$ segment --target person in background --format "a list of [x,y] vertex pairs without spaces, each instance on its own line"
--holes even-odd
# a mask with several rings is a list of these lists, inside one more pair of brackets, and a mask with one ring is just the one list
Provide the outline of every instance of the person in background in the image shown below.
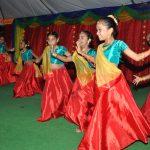
[[[141,109],[142,112],[149,123],[150,125],[150,91],[145,102]],[[150,81],[150,73],[144,76],[140,76],[142,77],[135,75],[134,74],[135,79],[134,77],[133,84],[137,86],[138,86],[138,84],[146,81]],[[147,36],[146,40],[147,39],[148,46],[149,45],[150,47],[150,32]]]
[[9,56],[8,52],[12,52],[15,50],[13,49],[8,49],[5,42],[4,36],[1,35],[0,38],[0,85],[4,85],[10,83],[16,82],[16,76],[13,75],[13,71],[15,67],[15,65],[12,61],[10,55]]
[[72,82],[70,77],[65,67],[64,62],[57,58],[57,55],[68,56],[70,56],[70,54],[67,49],[63,46],[58,45],[59,39],[59,37],[57,33],[55,32],[51,32],[47,34],[47,39],[48,45],[44,50],[42,55],[40,58],[36,60],[37,63],[41,61],[42,58],[42,68],[45,81],[45,84],[44,89],[42,94],[41,111],[41,115],[38,119],[39,122],[42,122],[47,121],[53,118],[56,118],[60,116],[64,115],[64,111],[65,103],[67,103],[69,95],[71,91],[72,87]]
[[14,87],[14,96],[15,98],[20,97],[24,97],[31,96],[37,93],[41,94],[42,92],[42,86],[43,84],[42,75],[38,67],[34,62],[35,61],[33,58],[33,57],[37,59],[39,57],[35,55],[29,45],[29,42],[26,40],[24,39],[20,41],[20,55],[18,59],[17,64],[14,71],[19,76],[17,79],[16,83]]
[[133,76],[135,77],[133,81],[133,85],[134,84],[137,86],[139,83],[144,82],[150,79],[150,74],[146,75],[141,77],[136,75]]

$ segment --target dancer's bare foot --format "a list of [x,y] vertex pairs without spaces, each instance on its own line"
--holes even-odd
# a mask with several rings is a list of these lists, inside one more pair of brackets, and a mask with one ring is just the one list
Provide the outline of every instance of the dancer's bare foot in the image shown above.
[[78,127],[76,130],[76,133],[81,133],[82,132]]

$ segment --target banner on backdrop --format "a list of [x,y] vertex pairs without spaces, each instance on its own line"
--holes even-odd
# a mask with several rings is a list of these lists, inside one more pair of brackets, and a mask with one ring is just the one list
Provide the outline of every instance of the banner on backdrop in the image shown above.
[[0,25],[5,25],[12,24],[14,19],[10,18],[6,19],[0,19]]

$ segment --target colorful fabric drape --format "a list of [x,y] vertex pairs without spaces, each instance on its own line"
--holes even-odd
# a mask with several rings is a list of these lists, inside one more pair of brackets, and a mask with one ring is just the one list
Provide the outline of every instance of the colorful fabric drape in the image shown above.
[[[14,70],[14,73],[19,75],[22,71],[23,69],[23,62],[21,56],[22,55],[20,55],[17,62],[16,66]],[[35,76],[36,78],[41,77],[42,77],[42,75],[38,67],[34,62],[33,65],[33,66],[35,70]]]
[[125,148],[134,142],[138,140],[144,141],[143,142],[148,144],[148,137],[150,134],[150,127],[148,123],[135,102],[129,87],[122,73],[114,64],[110,63],[107,59],[103,54],[104,49],[102,49],[103,44],[99,46],[96,59],[96,80],[94,93],[95,104],[94,109],[88,128],[85,132],[84,136],[77,150],[119,150]]
[[10,56],[6,53],[1,53],[0,56],[0,85],[4,85],[10,83],[12,83],[16,81],[16,76],[14,76],[14,70],[15,66],[11,60]]
[[[99,9],[99,12],[95,12],[94,10],[89,11],[85,11],[85,12],[80,14],[80,11],[79,13],[80,15],[74,17],[73,18],[71,14],[71,17],[67,16],[69,17],[64,16],[66,15],[60,14],[53,16],[52,16],[32,17],[24,19],[25,18],[16,19],[15,21],[16,25],[22,27],[22,28],[31,27],[36,27],[39,25],[43,26],[47,26],[51,24],[60,25],[67,23],[65,24],[72,24],[70,25],[77,24],[81,24],[88,25],[95,24],[96,21],[99,20],[100,17],[105,15],[112,14],[116,15],[117,16],[121,18],[118,18],[122,21],[126,21],[133,18],[137,20],[146,20],[150,19],[150,13],[149,9],[147,12],[146,9],[143,13],[143,11],[133,9],[127,6],[120,6],[122,7],[113,8],[115,9],[110,9],[110,11],[108,11],[109,9],[109,7],[107,11],[102,9]],[[104,12],[102,13],[98,13],[100,12]],[[125,12],[127,13],[124,13]]]
[[82,56],[78,55],[76,51],[75,51],[72,57],[72,61],[75,63],[77,74],[78,79],[82,85],[85,85],[92,80],[93,80],[93,75],[91,70],[88,65],[88,63]]
[[16,73],[14,74],[20,74],[23,68],[22,60],[21,55],[20,55],[17,62],[14,72]]
[[17,60],[20,54],[19,44],[20,42],[24,37],[24,32],[25,32],[24,28],[22,28],[19,26],[16,27],[15,36],[15,56]]
[[101,44],[98,48],[98,50],[96,58],[96,73],[97,85],[100,86],[105,84],[111,81],[117,77],[121,72],[115,65],[115,64],[109,62],[105,56],[104,57],[103,51],[109,47],[107,47],[103,48],[103,45],[105,44]]
[[141,109],[142,112],[149,123],[150,125],[150,93],[149,93],[145,102]]
[[42,77],[38,76],[39,77],[36,77],[36,73],[35,66],[34,64],[30,65],[26,65],[26,63],[23,67],[22,71],[17,79],[16,83],[14,87],[14,95],[17,99],[17,97],[22,97],[31,96],[37,93],[41,94],[42,92],[43,85],[43,81]]
[[50,61],[50,46],[47,46],[44,50],[43,54],[42,58],[43,56],[42,66],[43,74],[44,76],[50,74],[52,74],[52,71]]
[[52,75],[48,76],[45,77],[45,84],[42,95],[41,109],[42,115],[41,113],[41,117],[38,118],[38,121],[41,122],[47,121],[53,118],[56,118],[61,116],[64,115],[64,110],[65,106],[68,102],[68,98],[72,88],[72,82],[66,69],[64,67],[62,68],[51,71],[54,73]]

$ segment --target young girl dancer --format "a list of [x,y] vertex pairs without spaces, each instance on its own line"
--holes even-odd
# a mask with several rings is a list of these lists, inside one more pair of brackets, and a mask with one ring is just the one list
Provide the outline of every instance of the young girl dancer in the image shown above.
[[16,81],[16,77],[13,75],[15,66],[11,59],[11,58],[7,52],[12,51],[14,51],[14,49],[8,49],[6,46],[5,41],[3,36],[0,36],[0,85],[4,85],[8,83],[12,83]]
[[150,50],[144,52],[139,54],[134,53],[124,42],[119,40],[115,40],[117,33],[117,29],[118,21],[114,16],[110,15],[106,17],[101,19],[97,23],[97,34],[100,41],[104,41],[104,43],[99,45],[96,58],[96,79],[95,97],[96,104],[91,120],[83,138],[77,150],[118,150],[123,149],[131,144],[137,140],[140,140],[147,144],[148,140],[148,136],[150,135],[150,128],[147,122],[138,107],[133,98],[132,94],[126,81],[120,69],[117,67],[119,63],[122,53],[124,53],[128,56],[136,61],[142,60],[150,54]]
[[67,104],[69,94],[72,88],[72,82],[66,69],[64,65],[64,62],[58,59],[57,56],[58,55],[62,55],[69,56],[70,54],[64,46],[62,46],[58,45],[59,39],[59,37],[57,33],[55,32],[50,32],[52,33],[48,33],[47,38],[48,45],[44,50],[43,54],[40,59],[37,60],[38,63],[41,59],[43,59],[42,64],[43,72],[45,80],[45,84],[42,96],[41,117],[38,118],[38,121],[41,122],[45,121],[64,115],[64,107],[66,102]]
[[94,82],[94,78],[95,68],[93,63],[91,63],[91,59],[95,59],[96,55],[96,50],[90,47],[93,38],[92,34],[88,31],[84,30],[80,32],[78,42],[77,40],[77,45],[76,50],[73,54],[72,56],[67,56],[69,57],[58,55],[57,54],[57,58],[63,61],[68,62],[73,61],[76,67],[77,77],[74,84],[72,91],[70,95],[69,100],[65,109],[65,117],[67,120],[76,124],[80,127],[77,129],[77,133],[78,132],[84,131],[87,127],[92,111],[93,105],[94,105],[93,98]]
[[[20,50],[21,48],[20,56],[17,63],[15,70],[15,73],[20,75],[19,76],[17,79],[16,83],[14,87],[14,97],[22,97],[31,96],[35,94],[36,93],[42,93],[42,75],[38,67],[34,62],[33,57],[38,58],[32,51],[29,46],[29,44],[27,40],[22,40],[20,43]],[[22,65],[22,60],[24,63],[23,67]]]

